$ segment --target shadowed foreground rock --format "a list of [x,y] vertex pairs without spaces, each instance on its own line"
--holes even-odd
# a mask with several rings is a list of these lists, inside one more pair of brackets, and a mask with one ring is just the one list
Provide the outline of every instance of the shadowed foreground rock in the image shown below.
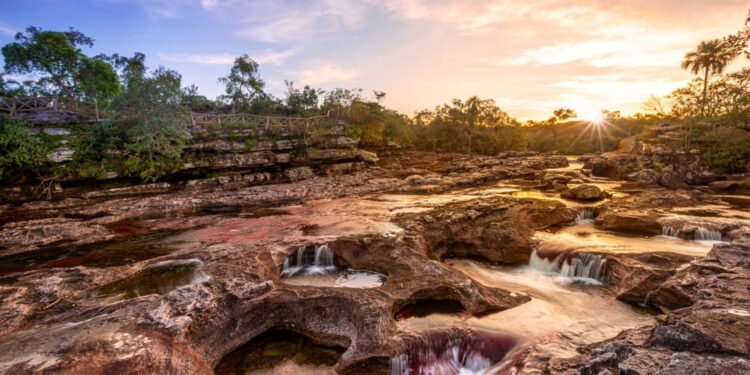
[[750,349],[750,269],[747,264],[750,257],[750,246],[746,243],[717,244],[705,259],[694,261],[674,274],[651,293],[648,303],[670,310],[666,317],[655,326],[626,331],[613,340],[584,349],[585,354],[571,359],[550,361],[547,370],[551,373],[582,374],[738,374],[750,374],[750,363],[747,359]]

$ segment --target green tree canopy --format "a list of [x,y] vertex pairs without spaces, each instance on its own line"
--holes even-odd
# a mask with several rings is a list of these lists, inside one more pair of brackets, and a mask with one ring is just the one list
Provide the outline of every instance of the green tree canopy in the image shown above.
[[247,109],[251,106],[251,102],[257,98],[265,96],[264,89],[265,83],[260,78],[258,68],[258,64],[245,53],[241,56],[236,58],[228,76],[220,78],[219,82],[225,85],[225,89],[226,95],[222,96],[231,102],[233,110],[240,110]]
[[82,46],[93,47],[93,39],[72,28],[66,32],[48,31],[35,27],[28,27],[25,33],[17,33],[14,42],[6,45],[2,48],[6,72],[14,74],[27,74],[41,76],[35,83],[41,87],[47,87],[52,91],[69,97],[94,98],[107,101],[119,92],[119,84],[113,67],[103,59],[87,57],[81,50]]
[[319,112],[319,105],[320,97],[324,94],[323,90],[311,88],[310,86],[304,86],[302,90],[295,88],[292,81],[285,81],[287,88],[285,102],[288,113],[305,116],[316,114]]
[[720,39],[712,39],[714,40],[703,41],[699,43],[695,50],[687,53],[684,58],[681,64],[682,68],[690,71],[695,74],[703,73],[703,101],[704,113],[707,105],[706,100],[708,80],[710,74],[721,74],[725,68],[736,56],[729,45]]

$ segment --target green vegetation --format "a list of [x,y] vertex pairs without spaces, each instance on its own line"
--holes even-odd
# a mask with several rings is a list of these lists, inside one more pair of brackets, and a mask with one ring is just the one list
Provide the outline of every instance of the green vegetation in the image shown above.
[[[740,31],[724,38],[701,42],[695,50],[686,54],[682,67],[700,76],[666,97],[649,97],[644,104],[644,112],[625,117],[618,111],[603,111],[598,121],[581,121],[573,108],[557,108],[547,120],[521,122],[508,114],[492,100],[475,97],[459,99],[408,116],[382,105],[386,93],[375,91],[366,96],[361,89],[339,88],[325,91],[311,86],[295,87],[294,82],[286,81],[286,93],[280,98],[267,93],[256,62],[248,54],[237,57],[227,75],[218,80],[225,86],[225,94],[213,100],[200,95],[195,85],[183,86],[181,74],[165,67],[148,68],[145,54],[87,56],[81,48],[93,46],[93,39],[74,29],[58,32],[31,27],[2,49],[5,73],[32,76],[37,79],[20,82],[6,79],[0,72],[0,96],[13,97],[47,95],[58,95],[81,102],[97,101],[99,110],[107,114],[105,122],[77,126],[81,135],[70,140],[69,146],[75,149],[74,160],[58,170],[101,179],[113,172],[121,176],[136,176],[145,181],[154,181],[179,168],[186,157],[182,151],[192,138],[188,126],[189,112],[224,114],[236,113],[308,117],[328,114],[347,123],[347,134],[358,138],[364,147],[378,147],[390,141],[412,145],[419,150],[493,155],[505,151],[556,151],[575,154],[633,148],[637,140],[663,144],[688,152],[699,151],[714,170],[729,173],[747,171],[750,154],[750,68],[724,73],[728,65],[741,56],[749,57],[750,27],[746,24]],[[28,125],[2,120],[0,139],[0,179],[8,180],[15,175],[37,176],[52,173],[44,159],[52,144],[42,136],[29,136]],[[236,117],[217,124],[208,124],[207,128],[251,130],[245,120]],[[234,141],[244,143],[243,152],[251,151],[261,136],[256,132],[238,134]],[[673,129],[667,135],[661,128]]]
[[28,27],[25,33],[17,33],[15,42],[5,45],[2,49],[6,72],[17,74],[36,74],[41,76],[35,83],[36,88],[30,91],[59,94],[68,98],[97,99],[105,102],[114,97],[119,91],[119,83],[113,67],[100,56],[91,58],[83,54],[80,47],[84,46],[93,47],[93,39],[73,29],[63,32],[47,31],[34,27]]
[[55,147],[56,143],[50,136],[30,136],[24,126],[18,122],[14,121],[4,121],[0,126],[0,178],[7,178],[11,176],[21,176],[27,173],[34,173],[39,174],[44,170],[45,164],[45,155]]

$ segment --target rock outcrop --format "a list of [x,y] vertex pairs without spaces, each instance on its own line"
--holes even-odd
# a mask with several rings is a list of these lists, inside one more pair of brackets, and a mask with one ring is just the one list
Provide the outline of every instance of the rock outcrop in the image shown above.
[[665,319],[653,326],[626,331],[612,340],[582,349],[585,353],[575,358],[551,361],[546,369],[552,373],[571,374],[633,373],[684,374],[702,373],[743,374],[750,372],[750,362],[746,359],[750,351],[750,343],[746,340],[750,333],[750,272],[748,266],[750,247],[745,243],[717,244],[705,259],[694,261],[676,272],[650,293],[647,303],[661,307],[669,311]]
[[598,201],[606,198],[610,196],[610,195],[598,187],[594,185],[587,184],[583,184],[571,189],[566,190],[561,193],[562,198],[579,201],[588,202]]

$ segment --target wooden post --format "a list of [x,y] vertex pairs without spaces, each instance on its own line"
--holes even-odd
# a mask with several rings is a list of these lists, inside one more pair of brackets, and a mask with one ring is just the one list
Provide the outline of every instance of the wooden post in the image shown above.
[[15,115],[17,107],[17,99],[15,98],[13,98],[10,112],[10,117],[16,116]]

